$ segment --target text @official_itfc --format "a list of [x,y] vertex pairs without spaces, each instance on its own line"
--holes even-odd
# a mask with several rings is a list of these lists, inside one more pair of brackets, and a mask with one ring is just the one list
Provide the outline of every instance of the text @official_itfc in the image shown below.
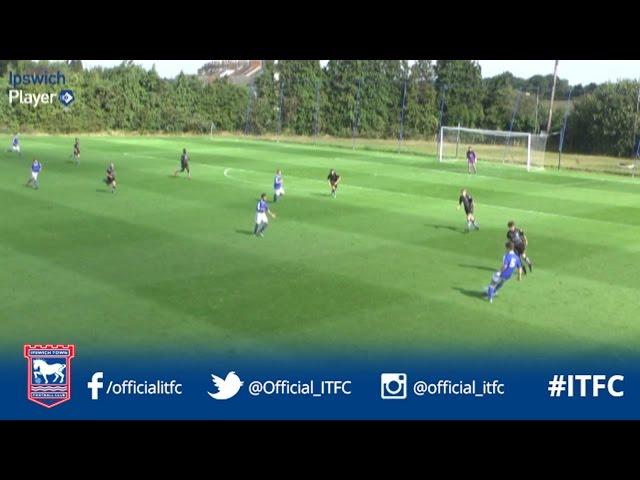
[[335,380],[323,380],[319,382],[312,380],[305,382],[301,381],[293,382],[287,380],[277,379],[279,380],[253,381],[249,384],[249,392],[251,396],[270,395],[279,395],[308,396],[319,397],[331,395],[351,395],[351,381]]
[[454,382],[448,379],[442,379],[435,382],[430,382],[421,380],[417,381],[413,384],[413,391],[415,395],[421,397],[427,395],[433,396],[438,395],[454,395],[481,397],[495,395],[501,396],[505,394],[505,384],[496,379],[489,381],[485,380],[481,381],[472,380],[468,382],[462,381],[458,381]]

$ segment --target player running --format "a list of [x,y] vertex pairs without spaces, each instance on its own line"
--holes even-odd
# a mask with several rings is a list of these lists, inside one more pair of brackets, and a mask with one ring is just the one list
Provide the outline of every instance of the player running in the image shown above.
[[477,156],[475,152],[472,148],[473,147],[469,146],[466,155],[468,163],[468,173],[471,174],[471,170],[473,169],[473,174],[477,174],[476,164],[477,160]]
[[186,148],[184,148],[180,160],[181,164],[181,168],[176,170],[175,169],[174,176],[177,176],[179,172],[180,173],[184,172],[185,170],[187,171],[189,180],[191,180],[191,177],[189,165],[189,156],[188,156]]
[[107,185],[111,187],[111,192],[115,194],[116,186],[116,174],[115,169],[113,161],[108,167],[106,171],[106,177],[105,182]]
[[283,196],[285,192],[283,185],[284,184],[281,170],[278,169],[274,178],[274,194],[273,199],[274,203],[278,201],[278,197]]
[[80,152],[79,139],[75,137],[75,141],[74,143],[72,157],[76,164],[77,165],[81,164],[80,163]]
[[[532,263],[531,259],[527,256],[525,251],[528,244],[528,241],[524,231],[520,229],[515,226],[515,222],[512,220],[508,222],[508,228],[507,237],[510,241],[514,243],[515,251],[521,259],[522,259],[526,262],[529,268],[529,273],[533,272],[532,271]],[[526,268],[523,268],[525,275],[526,273]]]
[[8,151],[18,153],[21,157],[21,149],[19,137],[20,133],[18,133],[12,138],[11,147]]
[[341,178],[334,169],[331,169],[331,170],[327,178],[330,186],[331,188],[331,194],[332,198],[336,198],[336,192]]
[[272,218],[276,218],[276,215],[270,211],[267,201],[267,193],[262,193],[259,201],[256,208],[256,218],[254,230],[254,235],[264,237],[264,232],[268,225],[268,219],[267,214],[271,216]]
[[42,169],[42,164],[34,157],[31,167],[31,176],[26,183],[26,186],[30,186],[32,185],[34,189],[39,189],[39,185],[38,178],[39,174]]
[[517,270],[518,274],[517,280],[520,281],[522,274],[522,265],[519,256],[515,253],[513,242],[507,241],[505,245],[507,252],[503,258],[501,270],[495,273],[492,277],[491,282],[487,288],[487,295],[490,303],[492,303],[494,297],[499,289],[503,286],[506,281],[510,279],[513,274],[513,272]]
[[460,209],[461,206],[464,206],[464,208],[467,220],[467,226],[466,231],[469,232],[471,231],[472,227],[479,230],[479,226],[475,219],[474,214],[474,209],[475,205],[474,201],[472,197],[466,189],[462,189],[461,194],[459,198],[459,203],[457,209]]

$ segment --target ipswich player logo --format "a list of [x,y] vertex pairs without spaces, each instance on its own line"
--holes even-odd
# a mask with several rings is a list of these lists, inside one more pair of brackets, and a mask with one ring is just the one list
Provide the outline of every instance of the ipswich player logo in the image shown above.
[[24,355],[27,360],[28,387],[27,394],[28,399],[47,408],[51,408],[70,399],[71,395],[71,360],[74,356],[75,350],[75,345],[24,345]]

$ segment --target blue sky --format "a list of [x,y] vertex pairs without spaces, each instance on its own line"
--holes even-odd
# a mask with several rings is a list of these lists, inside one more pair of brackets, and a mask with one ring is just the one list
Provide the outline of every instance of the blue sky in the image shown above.
[[[558,74],[561,78],[568,79],[571,84],[602,83],[608,81],[617,81],[621,79],[640,79],[640,60],[560,60]],[[545,75],[553,73],[554,60],[479,60],[482,70],[483,77],[489,77],[508,71],[519,77],[527,78],[537,74]],[[159,74],[164,77],[175,77],[181,70],[188,74],[195,74],[198,68],[210,60],[135,60],[134,62],[150,69],[154,63]],[[123,60],[83,60],[84,67],[117,65]]]

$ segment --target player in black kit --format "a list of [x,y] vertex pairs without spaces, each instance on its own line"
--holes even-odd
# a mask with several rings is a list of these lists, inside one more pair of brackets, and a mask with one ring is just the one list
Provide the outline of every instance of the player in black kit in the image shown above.
[[[529,273],[533,272],[532,271],[532,263],[531,259],[527,256],[525,251],[528,243],[528,241],[524,231],[516,227],[515,222],[512,220],[508,222],[508,227],[507,238],[512,241],[515,247],[514,252],[527,264],[529,268]],[[524,267],[523,270],[526,275],[526,270]]]
[[472,227],[479,230],[479,226],[475,219],[474,214],[474,209],[475,205],[472,197],[466,189],[462,189],[461,194],[459,198],[459,204],[457,208],[460,209],[461,206],[464,206],[464,208],[467,220],[467,227],[466,231],[471,231]]

